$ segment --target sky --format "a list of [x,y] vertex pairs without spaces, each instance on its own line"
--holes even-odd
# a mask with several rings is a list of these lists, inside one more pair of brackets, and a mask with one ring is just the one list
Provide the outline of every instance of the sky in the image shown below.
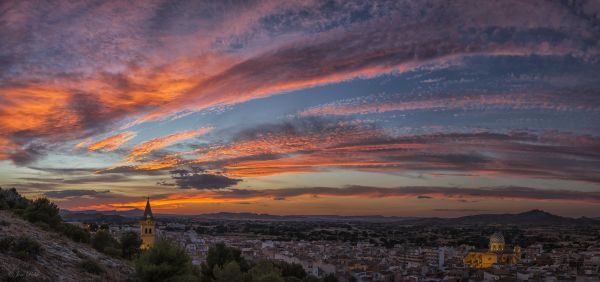
[[155,212],[178,214],[225,212],[453,217],[481,213],[512,213],[539,209],[566,216],[600,216],[600,1],[462,1],[268,1],[1,1],[0,6],[0,188],[15,188],[29,198],[46,197],[68,210],[126,210],[145,206],[145,197],[150,197]]

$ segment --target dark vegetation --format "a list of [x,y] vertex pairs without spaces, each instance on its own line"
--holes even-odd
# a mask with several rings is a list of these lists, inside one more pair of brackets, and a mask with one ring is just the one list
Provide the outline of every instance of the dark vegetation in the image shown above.
[[138,278],[144,281],[197,281],[199,272],[197,268],[192,265],[190,258],[183,249],[164,240],[158,240],[152,248],[141,254],[139,258],[136,262],[136,270]]
[[45,230],[52,230],[62,234],[76,242],[90,243],[90,234],[85,230],[77,226],[64,222],[59,214],[59,209],[56,205],[45,198],[40,198],[33,201],[21,196],[14,188],[5,190],[0,187],[0,210],[9,210],[40,227]]
[[42,246],[35,240],[29,237],[20,237],[7,236],[3,237],[0,237],[0,253],[3,253],[11,255],[22,260],[26,260],[33,259],[38,255],[43,252]]
[[[123,257],[129,259],[133,259],[138,256],[141,240],[137,234],[133,232],[126,233],[121,239],[121,243],[111,236],[107,230],[108,226],[104,225],[99,228],[96,226],[95,234],[92,236],[89,231],[78,226],[64,222],[59,213],[59,209],[56,205],[45,198],[39,198],[33,201],[22,196],[14,189],[4,189],[0,188],[0,210],[8,210],[41,228],[48,231],[53,231],[61,234],[76,242],[86,243],[90,244],[97,250],[113,257]],[[0,251],[6,252],[20,258],[30,258],[38,254],[42,249],[36,241],[30,238],[19,238],[7,237],[5,238],[0,238]],[[92,270],[90,262],[86,262],[87,269]],[[7,223],[0,223],[0,226],[9,224]]]
[[232,281],[262,282],[273,281],[289,282],[304,281],[337,281],[334,275],[329,276],[324,279],[319,279],[306,273],[302,266],[298,264],[292,264],[281,261],[266,260],[262,260],[254,262],[248,262],[241,254],[240,250],[235,248],[229,247],[222,243],[210,247],[206,263],[201,266],[201,281],[215,281],[219,282]]
[[301,265],[288,263],[280,261],[265,260],[250,262],[243,257],[239,249],[229,247],[222,243],[210,247],[207,260],[199,269],[191,264],[191,259],[183,249],[164,240],[159,240],[153,248],[141,254],[136,264],[137,279],[150,282],[159,281],[182,281],[227,282],[332,282],[338,281],[333,274],[322,279],[308,275]]
[[105,271],[103,267],[94,260],[90,258],[89,258],[82,260],[78,265],[78,267],[82,269],[84,271],[89,273],[98,275],[104,273]]

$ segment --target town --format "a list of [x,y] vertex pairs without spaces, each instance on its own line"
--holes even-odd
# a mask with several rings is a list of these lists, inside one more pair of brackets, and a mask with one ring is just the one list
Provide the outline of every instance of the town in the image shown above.
[[[476,223],[446,224],[430,224],[425,220],[408,220],[391,222],[337,221],[299,221],[236,219],[209,219],[205,217],[183,216],[158,216],[155,221],[148,206],[140,222],[145,222],[150,216],[156,226],[155,236],[165,238],[180,245],[192,258],[193,264],[200,265],[205,261],[210,246],[220,243],[240,249],[243,256],[250,260],[268,259],[299,264],[310,274],[319,277],[332,274],[340,281],[600,281],[600,221],[579,219],[555,225],[543,224],[542,217],[567,219],[538,211],[533,211],[520,215],[541,219],[542,224],[529,223],[521,224]],[[123,232],[140,231],[140,223],[132,221],[128,223],[106,224],[115,238],[119,238]]]

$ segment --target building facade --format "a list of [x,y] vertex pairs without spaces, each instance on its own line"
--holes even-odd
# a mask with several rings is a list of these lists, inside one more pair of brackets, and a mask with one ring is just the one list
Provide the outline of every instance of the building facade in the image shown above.
[[521,250],[519,246],[515,246],[512,250],[507,250],[506,247],[504,238],[502,234],[497,232],[490,237],[489,248],[488,250],[481,250],[471,251],[466,254],[463,260],[464,265],[473,268],[488,268],[495,264],[517,264],[521,259]]
[[156,228],[149,200],[147,197],[147,202],[144,213],[140,221],[140,237],[142,240],[141,250],[146,250],[150,248],[154,245],[156,238]]

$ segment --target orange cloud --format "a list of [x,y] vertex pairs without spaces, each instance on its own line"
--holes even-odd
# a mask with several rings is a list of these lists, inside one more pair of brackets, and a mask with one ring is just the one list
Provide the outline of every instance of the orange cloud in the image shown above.
[[213,129],[211,128],[199,128],[201,129],[186,131],[178,132],[170,135],[157,138],[141,143],[137,145],[128,153],[127,157],[127,162],[133,162],[138,161],[142,157],[154,151],[168,146],[179,141],[187,139],[208,133]]
[[134,169],[139,170],[157,170],[176,167],[177,166],[183,163],[184,162],[175,155],[169,155],[162,158],[157,159],[137,165],[133,166]]
[[109,137],[92,144],[88,146],[88,150],[93,151],[104,150],[108,151],[112,151],[118,148],[123,144],[136,136],[136,132],[125,132],[120,134]]

